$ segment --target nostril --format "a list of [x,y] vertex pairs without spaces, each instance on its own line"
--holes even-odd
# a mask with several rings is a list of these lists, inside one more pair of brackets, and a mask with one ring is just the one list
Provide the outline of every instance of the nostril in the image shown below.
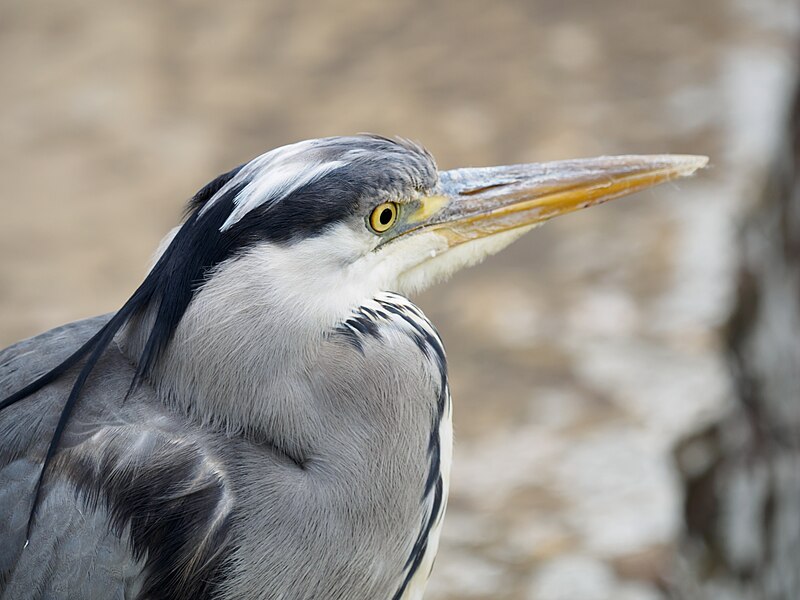
[[516,181],[512,181],[508,182],[503,182],[462,191],[459,192],[459,195],[464,196],[470,196],[479,194],[493,189],[507,186],[518,182]]

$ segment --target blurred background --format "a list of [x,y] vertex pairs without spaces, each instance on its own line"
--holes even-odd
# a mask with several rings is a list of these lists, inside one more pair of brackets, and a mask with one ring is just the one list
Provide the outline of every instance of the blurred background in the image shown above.
[[[800,12],[792,0],[577,0],[344,2],[212,1],[0,1],[0,347],[68,321],[116,309],[138,285],[159,239],[180,219],[184,201],[212,177],[275,146],[310,137],[367,131],[414,138],[434,153],[441,169],[619,153],[689,153],[710,155],[713,167],[694,178],[554,221],[490,260],[416,299],[439,328],[449,351],[457,441],[448,516],[427,599],[652,600],[663,598],[797,598],[800,585],[800,508],[779,520],[781,502],[769,495],[774,469],[762,437],[755,451],[743,405],[742,378],[732,377],[730,355],[740,356],[729,324],[742,313],[743,229],[764,206],[787,135],[795,82]],[[777,393],[788,408],[775,419],[798,418],[800,394],[789,342],[786,386]],[[800,498],[797,454],[781,462],[783,494]],[[727,443],[747,465],[745,476],[729,478]],[[791,313],[767,326],[774,331],[794,322]],[[749,247],[770,242],[763,230]],[[771,348],[767,337],[746,347]]]

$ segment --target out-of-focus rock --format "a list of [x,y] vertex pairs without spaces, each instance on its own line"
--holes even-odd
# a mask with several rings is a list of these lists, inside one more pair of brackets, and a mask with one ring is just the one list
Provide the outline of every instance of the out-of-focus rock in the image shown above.
[[791,599],[800,597],[800,207],[800,97],[798,93],[786,130],[773,153],[773,165],[759,202],[744,223],[737,306],[728,329],[729,354],[736,381],[736,402],[728,416],[686,440],[677,452],[686,486],[685,515],[688,531],[684,541],[677,586],[688,597],[716,598],[722,591],[730,599]]
[[610,600],[614,596],[615,586],[615,577],[611,569],[603,562],[586,556],[572,555],[567,555],[545,562],[535,574],[531,583],[529,598],[533,600],[573,600],[579,598],[586,600]]

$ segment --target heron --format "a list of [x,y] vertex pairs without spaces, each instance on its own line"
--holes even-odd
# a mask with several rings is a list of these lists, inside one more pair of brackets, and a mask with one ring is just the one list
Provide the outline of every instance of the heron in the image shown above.
[[683,155],[621,156],[439,171],[429,151],[408,140],[367,134],[302,141],[271,150],[215,178],[190,199],[183,221],[165,237],[143,282],[117,312],[68,324],[6,348],[0,355],[0,594],[4,598],[257,599],[421,599],[436,555],[447,500],[452,452],[452,410],[445,351],[436,329],[408,297],[497,252],[547,219],[693,173],[706,164],[706,157]]

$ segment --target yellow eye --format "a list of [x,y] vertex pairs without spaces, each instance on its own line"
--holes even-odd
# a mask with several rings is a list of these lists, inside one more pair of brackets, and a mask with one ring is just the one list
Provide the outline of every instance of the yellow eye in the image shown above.
[[381,204],[374,208],[369,218],[369,226],[377,233],[381,233],[385,232],[395,224],[398,214],[398,205],[394,201]]

